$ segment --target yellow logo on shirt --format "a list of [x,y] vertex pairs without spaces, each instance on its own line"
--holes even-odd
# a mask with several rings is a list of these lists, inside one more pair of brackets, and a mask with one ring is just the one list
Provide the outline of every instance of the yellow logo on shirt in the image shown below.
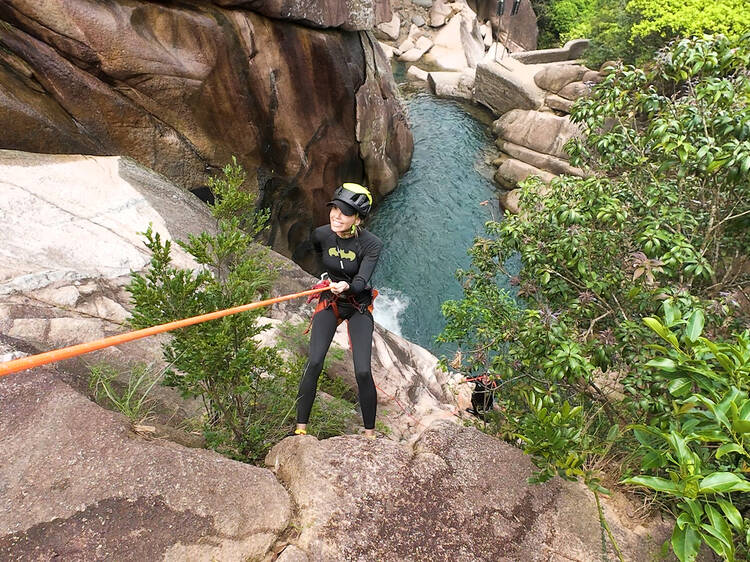
[[356,260],[356,253],[352,250],[345,251],[334,247],[328,249],[329,256],[338,257],[352,261]]

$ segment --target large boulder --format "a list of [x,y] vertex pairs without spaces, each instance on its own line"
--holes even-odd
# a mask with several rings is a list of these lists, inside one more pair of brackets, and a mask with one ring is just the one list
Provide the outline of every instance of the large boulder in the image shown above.
[[398,39],[400,31],[400,26],[401,22],[399,14],[396,11],[393,15],[390,21],[379,24],[374,31],[375,36],[379,39],[390,40],[394,41]]
[[502,208],[512,214],[519,214],[520,210],[520,199],[521,189],[513,189],[509,190],[503,190],[499,195],[499,201]]
[[474,70],[469,68],[461,72],[430,72],[428,76],[428,83],[430,88],[437,97],[471,100],[473,96],[473,87],[475,79],[475,74]]
[[550,94],[545,97],[545,104],[548,108],[564,113],[571,113],[574,101],[563,98],[555,94]]
[[[222,8],[210,3],[180,4],[117,0],[108,3],[73,0],[63,3],[14,0],[0,3],[0,146],[32,152],[127,155],[188,189],[204,185],[208,177],[235,154],[250,176],[250,186],[263,194],[263,203],[272,209],[271,244],[288,257],[308,238],[312,226],[325,220],[330,192],[344,180],[362,181],[371,187],[377,200],[395,187],[397,176],[408,168],[412,149],[411,136],[388,64],[380,64],[373,74],[370,62],[382,59],[370,32],[320,31],[236,8]],[[362,109],[363,91],[369,97],[375,90],[382,101]],[[359,3],[329,2],[355,9]]]
[[569,83],[581,80],[588,70],[585,66],[574,64],[551,64],[545,66],[538,72],[534,76],[535,83],[541,88],[550,92],[554,93],[558,92]]
[[430,73],[426,71],[421,69],[415,65],[411,65],[407,71],[406,74],[407,79],[411,81],[422,82],[427,82],[429,77]]
[[292,513],[289,496],[270,471],[233,461],[209,451],[186,448],[166,441],[145,439],[133,433],[129,422],[122,415],[104,410],[74,390],[46,369],[0,377],[0,443],[3,453],[0,476],[0,560],[257,560],[265,557],[289,523]]
[[[0,201],[3,211],[4,239],[0,254],[5,256],[0,273],[0,294],[25,293],[44,288],[58,281],[72,283],[93,278],[114,279],[142,269],[150,260],[141,235],[149,226],[166,241],[213,229],[213,223],[206,206],[192,194],[179,190],[162,177],[123,157],[92,157],[76,155],[46,155],[0,150]],[[176,244],[172,249],[175,266],[191,268],[198,265]],[[70,297],[74,305],[77,299]]]
[[518,160],[522,161],[535,167],[552,173],[558,175],[566,174],[581,177],[585,176],[584,172],[579,168],[570,165],[568,161],[548,154],[544,154],[502,139],[497,139],[496,144],[500,150]]
[[[164,241],[185,240],[190,235],[212,230],[216,225],[206,207],[197,197],[178,188],[159,175],[126,158],[71,155],[44,155],[0,150],[0,209],[4,210],[4,238],[0,271],[0,333],[24,342],[39,351],[100,339],[126,330],[130,298],[125,288],[130,280],[130,271],[142,271],[151,259],[141,234],[150,226]],[[65,361],[64,367],[77,375],[81,387],[85,387],[91,363],[105,362],[126,372],[134,363],[160,364],[162,338],[148,338]],[[195,405],[180,399],[173,389],[157,387],[153,391],[162,412],[177,412],[179,419],[196,413]],[[174,242],[172,253],[174,266],[192,269],[198,265]]]
[[496,115],[501,115],[515,109],[535,110],[541,108],[544,102],[545,92],[534,81],[535,69],[517,61],[509,56],[498,57],[496,49],[491,48],[481,63],[477,66],[474,96],[475,101],[487,107]]
[[468,6],[464,6],[459,13],[453,16],[447,24],[437,34],[434,39],[434,45],[424,58],[426,62],[433,64],[442,70],[451,71],[462,71],[468,68],[475,68],[485,54],[484,45],[476,15]]
[[568,84],[561,89],[558,93],[559,96],[570,101],[574,101],[580,98],[589,96],[591,92],[591,86],[584,82],[580,81],[576,81]]
[[[598,512],[592,495],[583,488],[556,479],[539,486],[526,483],[534,467],[520,451],[477,430],[445,422],[435,422],[411,448],[386,440],[368,441],[360,437],[345,436],[319,441],[312,437],[295,437],[282,441],[266,456],[266,463],[284,483],[297,507],[299,536],[291,540],[297,553],[304,550],[307,561],[358,560],[362,559],[387,561],[418,560],[496,561],[503,560],[543,561],[563,559],[595,560],[605,556],[615,556],[614,552],[602,553]],[[670,526],[653,521],[650,529],[621,519],[605,504],[605,514],[621,549],[629,560],[646,560],[668,536]]]
[[[398,47],[403,51],[401,55],[399,55],[398,59],[403,62],[415,62],[422,58],[423,55],[433,47],[433,43],[427,36],[421,36],[414,40],[408,39]],[[410,44],[414,46],[409,46]]]
[[383,22],[389,21],[391,14],[390,0],[299,0],[292,2],[285,0],[212,0],[219,6],[245,8],[272,18],[296,21],[304,25],[325,28],[333,27],[348,30],[368,30]]
[[[364,56],[365,82],[356,90],[356,121],[355,136],[365,173],[370,186],[380,186],[380,194],[384,195],[391,192],[397,185],[399,175],[409,168],[413,149],[412,137],[404,107],[400,104],[398,90],[392,76],[390,64],[381,49],[377,48],[376,42],[367,34],[367,47],[363,49]],[[315,226],[328,220],[328,207],[320,219],[316,215]]]
[[517,187],[519,183],[532,176],[538,177],[545,183],[549,184],[556,176],[549,172],[517,159],[500,156],[499,161],[499,165],[493,179],[503,188],[511,190]]
[[452,8],[443,0],[435,0],[432,5],[429,15],[429,23],[431,27],[438,28],[446,24],[447,20],[452,16],[453,12]]
[[580,134],[579,128],[567,116],[563,117],[544,112],[516,109],[506,113],[493,123],[493,131],[499,138],[544,154],[567,160],[570,156],[564,151],[564,146],[572,137]]
[[593,70],[587,70],[587,72],[582,76],[581,81],[585,83],[593,84],[597,84],[603,81],[604,75],[602,72]]
[[557,63],[565,61],[574,61],[580,58],[588,48],[590,44],[589,39],[575,39],[569,41],[561,48],[556,48],[515,52],[511,55],[516,59],[527,64],[542,64]]

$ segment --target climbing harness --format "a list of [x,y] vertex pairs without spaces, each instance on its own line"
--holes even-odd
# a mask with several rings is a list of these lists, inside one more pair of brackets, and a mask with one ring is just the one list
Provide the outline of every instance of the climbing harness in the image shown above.
[[[376,289],[371,289],[371,301],[369,305],[365,306],[357,302],[353,295],[347,295],[345,301],[342,300],[342,295],[331,294],[331,298],[324,298],[320,292],[309,296],[307,302],[309,303],[317,299],[318,303],[314,311],[307,329],[302,333],[308,334],[311,329],[314,316],[319,312],[330,307],[336,317],[337,325],[340,325],[343,321],[340,315],[338,307],[339,302],[345,302],[355,308],[360,313],[364,313],[366,309],[372,314],[374,307],[374,302],[379,293]],[[326,289],[331,285],[327,273],[323,273],[321,280],[313,286],[313,290]],[[350,348],[351,346],[351,338],[350,340]]]
[[[343,320],[339,315],[337,302],[340,295],[333,295],[333,299],[324,299],[321,293],[317,293],[308,297],[307,303],[310,303],[317,299],[318,303],[313,313],[313,318],[314,315],[330,306],[337,320],[337,325],[340,325]],[[388,393],[373,380],[376,388],[389,399],[396,403],[406,416],[410,418],[416,425],[426,429],[426,426],[408,412],[401,402],[394,396]],[[331,285],[326,272],[321,279],[312,289],[325,289]],[[377,289],[371,289],[372,293],[372,301],[366,308],[372,314],[374,308],[373,305],[375,299],[378,295]],[[361,314],[362,305],[354,302],[352,303]],[[304,334],[308,334],[312,326],[312,317]],[[349,346],[351,350],[351,338],[349,334],[347,320],[347,334],[349,338]]]

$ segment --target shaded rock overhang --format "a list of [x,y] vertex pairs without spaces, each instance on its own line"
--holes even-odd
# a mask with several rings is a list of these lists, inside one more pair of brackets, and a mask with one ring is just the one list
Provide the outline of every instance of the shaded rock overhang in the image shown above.
[[[411,162],[412,139],[389,67],[369,32],[351,30],[377,21],[388,2],[323,2],[331,9],[313,22],[321,26],[340,25],[337,29],[313,29],[282,18],[306,21],[304,2],[222,2],[202,2],[162,3],[128,0],[114,0],[104,3],[81,0],[41,3],[24,0],[10,0],[0,5],[0,147],[33,152],[129,156],[187,189],[198,188],[234,155],[249,173],[249,188],[259,191],[262,203],[273,208],[270,244],[281,253],[300,259],[312,228],[326,221],[325,204],[334,188],[344,181],[359,181],[372,187],[376,200],[392,190]],[[260,9],[272,18],[247,10]]]

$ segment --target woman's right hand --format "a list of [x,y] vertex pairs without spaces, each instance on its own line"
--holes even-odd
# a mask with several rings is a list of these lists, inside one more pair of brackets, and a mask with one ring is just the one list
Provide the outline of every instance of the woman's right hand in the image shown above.
[[339,281],[341,282],[332,283],[329,287],[330,291],[334,294],[337,295],[349,289],[349,284],[345,281]]

